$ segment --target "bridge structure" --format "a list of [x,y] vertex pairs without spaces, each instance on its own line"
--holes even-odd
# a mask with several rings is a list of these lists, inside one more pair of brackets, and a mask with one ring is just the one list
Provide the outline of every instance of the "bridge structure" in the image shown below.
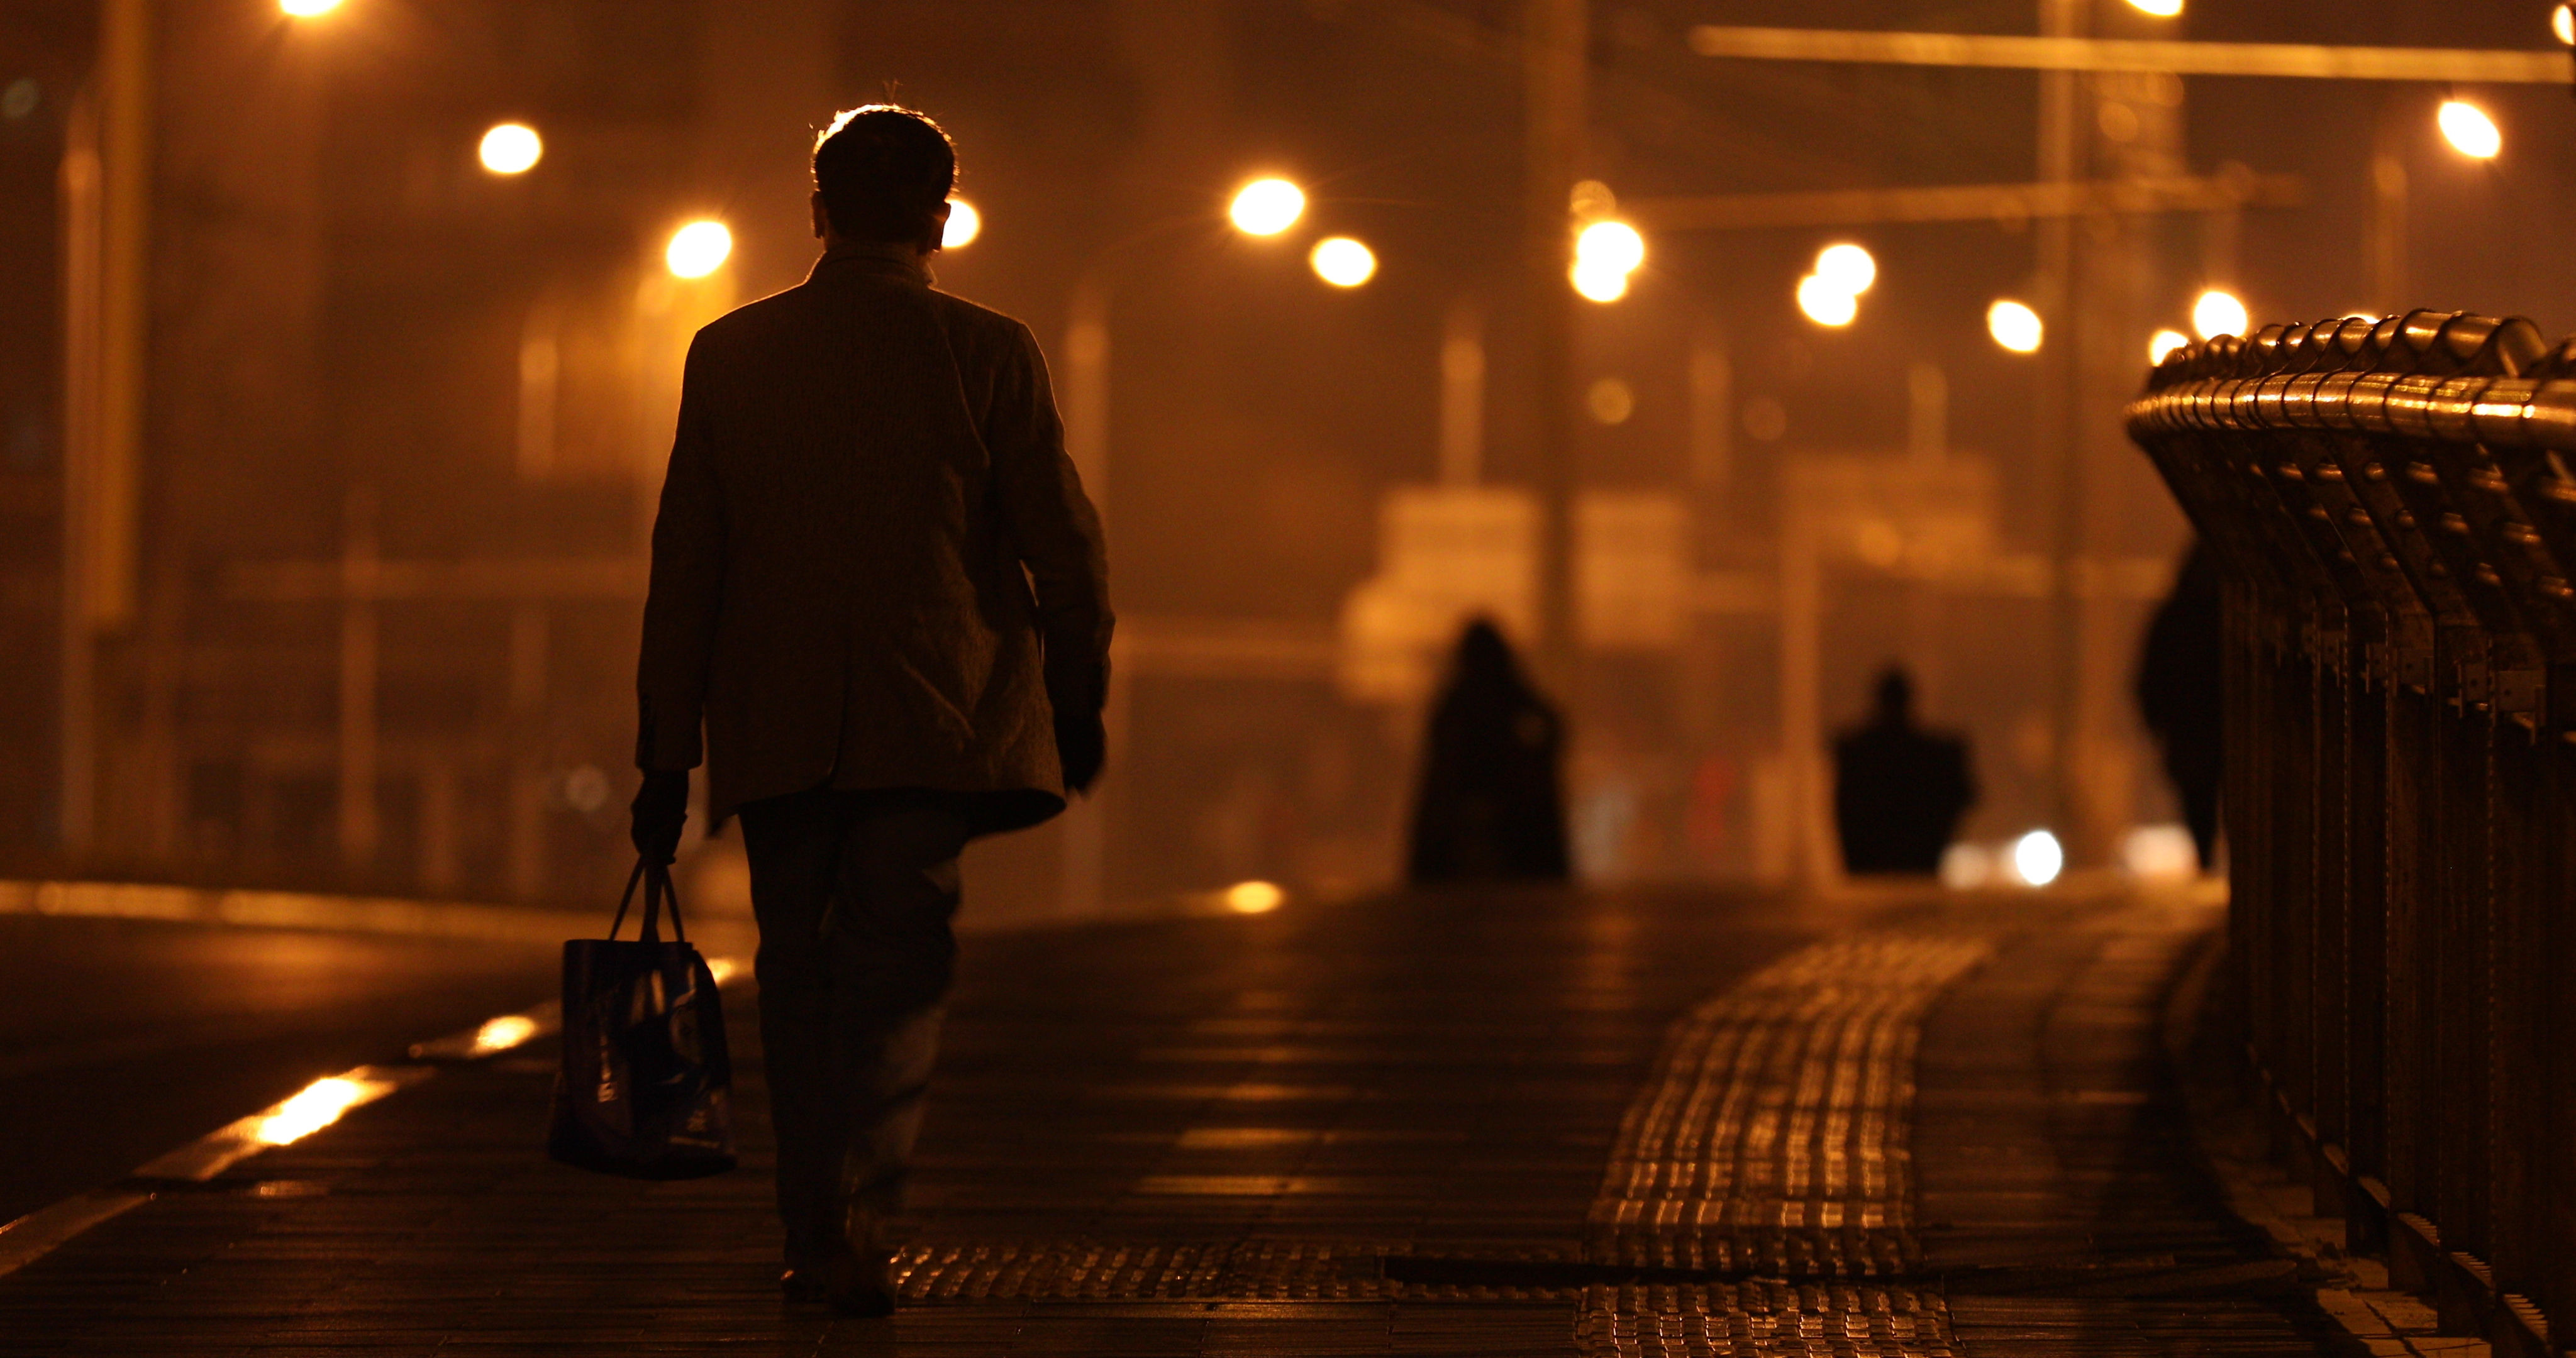
[[2564,1041],[2576,1002],[2557,969],[2576,938],[2566,905],[2576,887],[2576,583],[2576,342],[2550,343],[2530,321],[2417,310],[2404,316],[2267,327],[2250,338],[2220,337],[2167,356],[2128,423],[2225,570],[2227,821],[2231,852],[2230,978],[2248,1061],[2290,1162],[2358,1252],[2384,1254],[2395,1278],[2438,1297],[2447,1321],[2515,1353],[2559,1353],[2576,1337],[2576,1082]]

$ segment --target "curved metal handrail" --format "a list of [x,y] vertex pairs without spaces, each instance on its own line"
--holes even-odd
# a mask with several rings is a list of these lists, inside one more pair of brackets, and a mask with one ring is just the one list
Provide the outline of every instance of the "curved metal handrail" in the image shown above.
[[2249,340],[2226,335],[2178,350],[2156,366],[2147,393],[2127,408],[2127,427],[2135,438],[2186,431],[2289,429],[2339,431],[2456,443],[2576,450],[2576,339],[2550,349],[2532,321],[2419,311],[2400,317],[2331,319],[2310,325],[2268,327]]

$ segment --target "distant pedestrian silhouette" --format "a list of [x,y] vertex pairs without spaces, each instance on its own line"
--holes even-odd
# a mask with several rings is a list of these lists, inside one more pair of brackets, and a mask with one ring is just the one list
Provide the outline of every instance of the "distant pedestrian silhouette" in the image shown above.
[[1522,676],[1509,643],[1492,623],[1479,619],[1467,627],[1457,648],[1453,673],[1433,712],[1413,824],[1409,876],[1414,883],[1513,880],[1563,881],[1570,873],[1560,785],[1561,721],[1553,708]]
[[2219,825],[2219,801],[2223,766],[2220,595],[2218,570],[2206,549],[2195,542],[2178,572],[2173,591],[2156,611],[2144,638],[2135,688],[2144,725],[2158,738],[2167,775],[2174,785],[2204,870],[2214,865]]
[[1835,815],[1846,871],[1855,874],[1934,874],[1963,814],[1977,799],[1964,738],[1926,731],[1914,725],[1912,683],[1902,667],[1890,666],[1876,684],[1876,711],[1870,723],[1843,733],[1835,740]]

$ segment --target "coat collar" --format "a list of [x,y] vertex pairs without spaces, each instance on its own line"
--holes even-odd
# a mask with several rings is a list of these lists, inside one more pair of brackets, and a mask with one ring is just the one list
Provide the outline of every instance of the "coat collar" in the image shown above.
[[830,273],[866,274],[895,278],[929,287],[936,282],[925,255],[908,245],[888,242],[844,241],[825,249],[809,275],[809,280]]

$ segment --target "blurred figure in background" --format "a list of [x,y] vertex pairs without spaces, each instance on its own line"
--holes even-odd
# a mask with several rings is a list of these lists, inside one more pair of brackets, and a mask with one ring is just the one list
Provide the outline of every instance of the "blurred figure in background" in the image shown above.
[[2175,788],[2204,872],[2214,866],[2219,824],[2219,796],[2223,769],[2220,582],[2215,564],[2204,547],[2195,542],[2179,570],[2171,593],[2155,613],[2144,640],[2135,688],[2144,724],[2160,743],[2165,769]]
[[1912,682],[1903,667],[1891,665],[1880,674],[1875,691],[1876,710],[1869,724],[1839,734],[1835,741],[1835,815],[1846,871],[1855,874],[1935,874],[1963,815],[1977,799],[1964,738],[1925,730],[1914,724]]
[[1412,832],[1408,878],[1416,884],[1508,880],[1563,881],[1570,873],[1560,782],[1561,722],[1553,707],[1522,677],[1510,645],[1492,622],[1479,618],[1467,627],[1457,648],[1452,676],[1433,709]]

